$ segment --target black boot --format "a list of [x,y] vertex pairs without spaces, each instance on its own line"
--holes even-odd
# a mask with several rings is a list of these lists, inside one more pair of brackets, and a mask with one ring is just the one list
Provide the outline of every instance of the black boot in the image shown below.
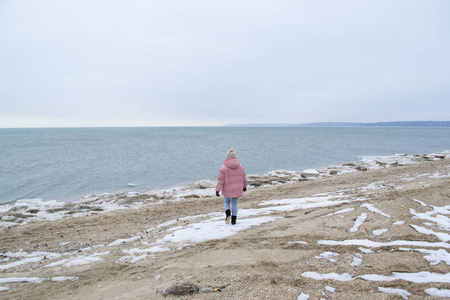
[[225,223],[228,224],[230,223],[231,216],[231,212],[230,210],[226,210],[225,212],[226,216]]
[[236,220],[237,216],[232,216],[231,219],[231,224],[234,225],[236,224]]

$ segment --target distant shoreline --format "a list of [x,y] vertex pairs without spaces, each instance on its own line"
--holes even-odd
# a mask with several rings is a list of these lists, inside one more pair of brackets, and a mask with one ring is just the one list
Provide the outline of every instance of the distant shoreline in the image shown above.
[[0,130],[33,129],[89,129],[132,128],[201,128],[232,127],[450,127],[450,121],[394,121],[390,122],[329,122],[299,123],[252,123],[236,124],[214,125],[185,125],[187,126],[180,125],[172,126],[174,125],[154,126],[91,126],[76,126],[60,127],[56,126],[32,127],[0,127]]
[[231,127],[450,127],[450,121],[395,121],[393,122],[376,122],[372,123],[352,122],[326,122],[304,123],[266,123],[244,124],[228,124],[224,126]]

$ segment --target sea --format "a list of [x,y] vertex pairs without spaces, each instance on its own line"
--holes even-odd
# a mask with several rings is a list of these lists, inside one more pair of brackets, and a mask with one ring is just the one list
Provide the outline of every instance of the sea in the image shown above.
[[20,199],[31,199],[54,200],[68,202],[76,201],[88,195],[101,193],[140,192],[181,186],[203,180],[215,180],[229,148],[234,149],[247,174],[264,174],[279,169],[298,171],[358,161],[367,156],[391,156],[397,154],[416,154],[435,153],[450,149],[450,128],[446,127],[262,127],[225,127],[158,127],[124,128],[44,128],[22,129],[0,129],[0,204],[11,203]]

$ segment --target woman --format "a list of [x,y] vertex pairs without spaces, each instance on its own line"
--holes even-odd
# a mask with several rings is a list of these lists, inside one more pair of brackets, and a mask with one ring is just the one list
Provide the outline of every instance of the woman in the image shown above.
[[[227,152],[225,161],[221,168],[218,176],[218,180],[216,188],[216,196],[219,197],[221,189],[224,196],[224,204],[226,217],[225,221],[228,225],[231,219],[232,225],[235,225],[238,211],[237,204],[240,196],[241,198],[247,187],[247,180],[245,170],[240,164],[238,159],[235,154],[234,150],[230,148]],[[231,201],[231,207],[229,206]]]

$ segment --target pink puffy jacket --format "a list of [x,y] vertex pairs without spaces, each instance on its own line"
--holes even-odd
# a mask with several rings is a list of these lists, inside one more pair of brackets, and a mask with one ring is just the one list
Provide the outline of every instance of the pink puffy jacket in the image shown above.
[[245,171],[243,167],[241,166],[237,157],[225,159],[224,163],[221,168],[218,176],[218,180],[216,190],[220,192],[222,189],[222,194],[226,197],[231,198],[242,197],[243,193],[243,188],[247,188],[247,180]]

